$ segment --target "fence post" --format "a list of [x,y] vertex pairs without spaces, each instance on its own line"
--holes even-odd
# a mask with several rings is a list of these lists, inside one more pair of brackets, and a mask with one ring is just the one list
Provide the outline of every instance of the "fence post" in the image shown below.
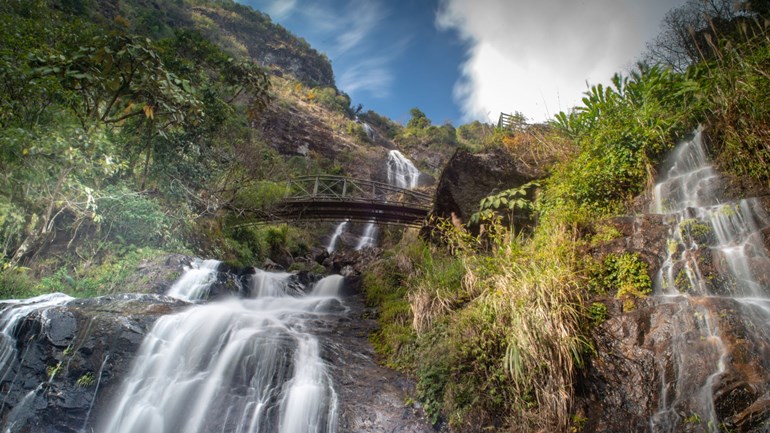
[[312,197],[314,198],[317,196],[319,183],[319,178],[317,175],[315,178],[313,192]]
[[345,198],[347,186],[347,178],[344,178],[343,181],[343,187],[342,194],[342,198]]

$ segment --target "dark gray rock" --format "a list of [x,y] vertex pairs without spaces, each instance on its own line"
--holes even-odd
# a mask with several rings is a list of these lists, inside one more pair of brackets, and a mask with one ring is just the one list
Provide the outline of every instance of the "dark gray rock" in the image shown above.
[[63,309],[57,308],[48,310],[43,313],[43,331],[49,342],[55,346],[61,347],[65,347],[69,345],[75,336],[77,329],[77,321],[72,313]]
[[0,413],[0,423],[11,432],[37,433],[60,432],[78,432],[85,428],[91,406],[95,412],[108,401],[125,375],[146,333],[158,317],[185,308],[188,304],[165,296],[134,294],[72,300],[65,305],[30,313],[14,335],[17,346],[0,381],[3,397]]
[[527,171],[519,167],[514,159],[502,149],[497,149],[485,154],[473,154],[463,149],[458,149],[447,164],[439,179],[435,197],[433,214],[440,217],[449,218],[453,215],[463,222],[467,222],[471,215],[477,212],[480,200],[486,196],[512,188],[518,187],[538,178],[536,174]]

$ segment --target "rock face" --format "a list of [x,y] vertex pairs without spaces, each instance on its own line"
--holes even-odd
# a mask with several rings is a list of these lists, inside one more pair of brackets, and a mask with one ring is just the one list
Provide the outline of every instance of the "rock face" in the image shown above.
[[504,151],[499,149],[483,154],[473,154],[463,149],[458,149],[448,163],[439,180],[436,192],[434,208],[434,214],[440,217],[450,218],[453,214],[465,223],[470,216],[477,211],[481,199],[491,194],[519,186],[536,179],[534,175],[519,168],[515,161]]
[[[708,431],[767,432],[770,418],[770,343],[749,331],[767,321],[767,306],[725,298],[650,298],[633,312],[612,317],[594,332],[596,353],[577,386],[578,412],[587,419],[583,431],[598,432]],[[709,421],[694,415],[700,396],[707,402],[713,399],[713,411],[719,426],[709,426]],[[717,343],[713,336],[717,329],[720,334],[734,336]],[[690,350],[681,351],[682,346],[689,346]]]
[[[128,375],[139,348],[157,320],[162,316],[200,307],[167,296],[155,294],[126,294],[89,299],[64,299],[58,304],[32,309],[24,314],[8,335],[0,334],[0,388],[3,396],[0,408],[0,425],[6,433],[70,433],[93,430],[110,410],[123,381]],[[350,259],[340,258],[330,261],[330,266],[347,271],[342,290],[345,300],[338,307],[307,322],[321,343],[321,357],[326,361],[338,399],[338,433],[398,431],[416,433],[433,431],[419,407],[404,404],[406,393],[413,389],[413,384],[399,374],[378,365],[368,337],[376,327],[372,312],[365,307],[359,291],[359,275]],[[209,293],[210,306],[221,298],[249,295],[248,276],[258,271],[253,268],[232,268],[220,263]],[[289,277],[286,289],[291,296],[302,296],[320,277],[316,275],[302,271]],[[0,302],[0,319],[7,320],[10,309],[25,304],[17,301]],[[168,261],[171,269],[189,259]],[[145,263],[144,268],[155,268]]]
[[204,22],[208,22],[210,26],[201,26],[212,38],[234,51],[245,50],[247,54],[265,67],[279,73],[287,73],[293,75],[297,80],[312,86],[320,86],[335,87],[334,76],[330,61],[311,47],[304,41],[293,35],[284,28],[272,22],[269,16],[240,5],[236,5],[228,9],[205,6],[192,7],[192,17]]
[[15,345],[4,365],[0,386],[4,392],[3,404],[0,408],[0,419],[8,432],[76,432],[86,427],[90,413],[96,413],[110,398],[129,368],[132,359],[147,331],[159,316],[177,311],[187,304],[174,299],[155,295],[118,295],[91,299],[73,300],[64,305],[36,311],[24,318],[13,331]]

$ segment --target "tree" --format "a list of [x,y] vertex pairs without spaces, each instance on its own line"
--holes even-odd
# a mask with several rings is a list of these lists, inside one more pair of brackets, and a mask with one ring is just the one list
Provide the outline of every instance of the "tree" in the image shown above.
[[431,126],[431,122],[423,112],[419,108],[415,107],[410,110],[411,119],[407,122],[407,128],[423,129],[427,128]]
[[736,1],[732,0],[688,0],[685,4],[668,12],[663,21],[661,33],[647,46],[646,61],[655,64],[661,64],[669,67],[678,72],[683,72],[690,65],[711,56],[713,46],[719,38],[733,33],[735,24],[752,16],[766,15],[769,8],[767,0]]

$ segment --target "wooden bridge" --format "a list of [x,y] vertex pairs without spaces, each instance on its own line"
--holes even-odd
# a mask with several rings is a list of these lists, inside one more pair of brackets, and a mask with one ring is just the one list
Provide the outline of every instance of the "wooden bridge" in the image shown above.
[[356,179],[342,176],[320,175],[295,178],[288,181],[287,192],[284,198],[267,212],[266,218],[274,220],[315,220],[376,222],[409,225],[418,225],[426,218],[432,205],[432,198],[427,194],[416,191],[396,187],[389,184],[368,180]]

